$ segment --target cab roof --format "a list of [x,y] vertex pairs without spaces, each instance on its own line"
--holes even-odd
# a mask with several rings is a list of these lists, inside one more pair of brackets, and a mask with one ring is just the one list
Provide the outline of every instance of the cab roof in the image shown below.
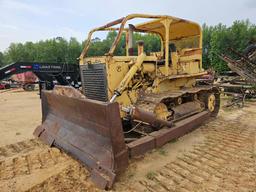
[[163,20],[170,20],[171,24],[170,25],[170,33],[169,35],[170,39],[168,40],[177,40],[183,38],[194,36],[200,36],[201,34],[201,28],[199,24],[183,19],[175,17],[169,16],[160,16],[160,18],[154,19],[148,22],[143,23],[135,26],[136,30],[140,31],[158,33],[164,40],[165,38],[165,28],[163,24]]

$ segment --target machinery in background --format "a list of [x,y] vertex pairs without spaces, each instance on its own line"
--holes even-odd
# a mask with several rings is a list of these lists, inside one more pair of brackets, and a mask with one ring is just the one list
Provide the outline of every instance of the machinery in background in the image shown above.
[[[42,91],[42,124],[36,128],[34,134],[47,144],[64,150],[79,160],[91,170],[91,178],[100,188],[107,189],[111,188],[117,175],[124,171],[128,165],[128,159],[140,155],[157,147],[161,147],[168,142],[183,135],[196,128],[206,120],[217,115],[219,110],[220,100],[219,89],[211,85],[197,85],[196,79],[208,73],[202,68],[202,32],[199,24],[179,18],[168,16],[132,14],[92,30],[89,35],[84,48],[80,56],[80,68],[83,94],[71,87],[57,86],[51,91]],[[90,48],[92,34],[97,31],[117,31],[117,35],[109,51],[102,56],[87,57],[87,53]],[[133,36],[135,32],[146,33],[158,36],[161,49],[154,52],[147,51],[143,41],[138,41],[135,48]],[[123,56],[117,56],[116,49],[120,44],[122,37],[126,37],[126,48]],[[135,25],[127,23],[134,19],[148,19],[148,22]]]
[[230,102],[226,105],[227,107],[235,105],[244,106],[245,98],[256,98],[256,44],[252,44],[245,49],[243,53],[240,53],[232,49],[230,49],[233,54],[236,57],[234,58],[224,54],[219,56],[223,61],[227,62],[228,66],[232,71],[221,74],[218,77],[217,83],[222,89],[225,94],[233,96]]
[[0,90],[6,89],[10,89],[11,87],[9,82],[7,81],[0,81]]
[[41,94],[41,89],[49,90],[53,89],[54,85],[69,85],[78,88],[81,86],[81,81],[79,69],[79,65],[77,64],[52,63],[33,62],[16,62],[6,66],[0,69],[0,81],[2,81],[5,86],[4,88],[10,88],[15,87],[22,86],[24,90],[30,91],[34,89],[35,84],[39,84],[40,92]]
[[38,83],[38,79],[34,73],[30,71],[27,71],[27,72],[15,74],[11,76],[9,80],[11,89],[12,88],[15,87],[24,87],[22,88],[26,91],[33,91],[35,89],[35,85]]

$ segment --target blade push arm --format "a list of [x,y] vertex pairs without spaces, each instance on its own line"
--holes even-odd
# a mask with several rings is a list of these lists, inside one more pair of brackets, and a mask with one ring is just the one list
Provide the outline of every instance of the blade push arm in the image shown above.
[[137,58],[136,62],[130,69],[118,86],[116,90],[115,88],[114,94],[110,100],[111,103],[114,102],[117,96],[120,96],[127,87],[129,83],[139,69],[140,69],[143,62],[146,56],[145,53],[141,53]]

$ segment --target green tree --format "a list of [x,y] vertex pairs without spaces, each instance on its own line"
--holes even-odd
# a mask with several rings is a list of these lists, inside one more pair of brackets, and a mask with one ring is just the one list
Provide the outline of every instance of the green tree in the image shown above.
[[226,25],[218,24],[220,25],[215,26],[211,35],[210,44],[209,56],[211,64],[211,65],[215,70],[219,71],[228,70],[226,63],[221,60],[218,56],[218,54],[225,53],[226,53],[227,48],[229,47],[230,42]]
[[22,43],[11,43],[7,51],[6,57],[6,61],[9,63],[12,63],[13,62],[27,60],[28,58],[26,57],[28,57],[25,51],[24,47]]
[[208,26],[204,23],[202,27],[203,33],[203,58],[202,56],[203,62],[203,67],[205,68],[209,68],[211,64],[210,58],[209,55],[211,49],[210,40],[211,42],[212,33],[214,30],[215,29],[211,26]]
[[235,21],[232,26],[228,27],[224,25],[220,24],[214,27],[213,28],[211,32],[209,53],[210,65],[211,66],[216,70],[220,72],[220,71],[229,70],[226,63],[219,58],[217,54],[226,54],[230,55],[234,57],[234,56],[230,50],[230,48],[231,48],[239,52],[241,52],[245,49],[248,44],[249,40],[255,35],[256,35],[256,26],[250,23],[249,20],[245,20],[247,21]]
[[76,38],[72,37],[71,37],[68,43],[67,62],[70,63],[76,63],[79,61],[77,60],[80,55],[80,54],[82,50],[82,48],[81,43],[78,42]]
[[0,68],[4,66],[4,55],[1,51],[0,54]]

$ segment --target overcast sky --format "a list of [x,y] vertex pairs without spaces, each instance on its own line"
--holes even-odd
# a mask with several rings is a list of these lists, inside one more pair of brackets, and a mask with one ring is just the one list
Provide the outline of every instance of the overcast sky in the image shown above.
[[249,18],[252,23],[256,23],[256,0],[87,0],[0,0],[0,51],[5,51],[11,42],[15,42],[36,41],[59,36],[67,38],[71,37],[75,37],[79,40],[84,40],[89,30],[113,20],[131,13],[164,14],[175,16],[195,21],[201,24],[206,23],[209,25],[214,25],[221,22],[227,25],[231,25],[233,21]]

